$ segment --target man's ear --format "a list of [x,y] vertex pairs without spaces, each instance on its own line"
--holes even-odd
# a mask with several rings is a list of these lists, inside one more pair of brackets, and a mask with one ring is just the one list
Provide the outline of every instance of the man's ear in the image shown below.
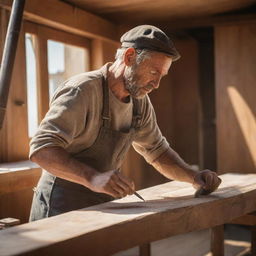
[[125,51],[124,56],[124,62],[126,66],[130,66],[134,64],[136,60],[136,52],[134,48],[129,48]]

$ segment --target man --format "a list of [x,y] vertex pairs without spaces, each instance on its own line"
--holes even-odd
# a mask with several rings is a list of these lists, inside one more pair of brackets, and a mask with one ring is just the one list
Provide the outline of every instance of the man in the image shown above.
[[44,170],[34,194],[30,220],[35,220],[59,214],[64,212],[89,206],[133,194],[135,190],[133,181],[119,171],[126,153],[131,145],[152,165],[167,178],[192,183],[196,188],[203,187],[208,194],[217,189],[221,181],[214,172],[207,170],[199,172],[194,170],[180,158],[176,152],[170,147],[158,128],[153,108],[147,94],[158,88],[161,78],[167,74],[172,62],[179,58],[179,54],[170,40],[163,31],[153,26],[144,25],[136,27],[124,34],[121,38],[122,47],[118,49],[115,62],[107,64],[99,70],[81,74],[70,79],[57,89],[48,112],[31,142],[30,159],[39,164]]

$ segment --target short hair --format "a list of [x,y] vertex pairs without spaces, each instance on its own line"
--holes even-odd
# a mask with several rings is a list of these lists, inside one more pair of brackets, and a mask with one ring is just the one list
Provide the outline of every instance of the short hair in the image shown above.
[[[139,64],[145,60],[146,59],[148,59],[152,57],[151,55],[151,51],[150,51],[147,49],[135,49],[136,53],[137,53],[136,58],[136,63]],[[117,49],[117,51],[115,57],[116,60],[123,60],[124,55],[125,51],[129,48],[122,48],[124,47]]]

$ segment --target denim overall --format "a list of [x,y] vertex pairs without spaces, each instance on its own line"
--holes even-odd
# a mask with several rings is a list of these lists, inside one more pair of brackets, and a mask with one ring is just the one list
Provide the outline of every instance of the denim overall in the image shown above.
[[[109,109],[109,88],[103,76],[102,86],[103,88],[103,100],[102,123],[98,136],[92,146],[73,155],[73,157],[81,161],[94,168],[99,172],[103,172],[120,168],[125,156],[131,145],[141,121],[141,115],[139,106],[139,102],[137,99],[133,99],[133,114],[131,126],[127,133],[113,130],[111,128],[111,121]],[[38,184],[34,191],[34,195],[30,215],[30,221],[38,220],[43,218],[57,215],[66,212],[91,206],[113,200],[112,196],[106,194],[94,192],[87,188],[79,184],[68,181],[57,177],[44,170]]]

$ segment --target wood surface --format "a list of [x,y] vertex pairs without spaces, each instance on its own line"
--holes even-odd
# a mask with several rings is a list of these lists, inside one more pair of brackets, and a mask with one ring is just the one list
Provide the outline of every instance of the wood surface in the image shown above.
[[34,164],[29,161],[23,161],[23,162],[0,164],[0,218],[12,217],[20,219],[22,223],[27,222],[29,215],[33,193],[33,187],[35,187],[41,174],[41,168]]
[[[24,29],[22,25],[20,33],[17,50],[15,59],[13,72],[9,94],[6,114],[4,122],[4,128],[0,132],[0,138],[4,138],[1,140],[2,156],[2,161],[6,162],[11,161],[17,161],[27,159],[28,151],[28,146],[29,142],[27,134],[28,133],[27,110],[26,80],[25,61],[25,46]],[[5,19],[7,23],[8,16],[6,14]]]
[[[155,92],[159,93],[158,100],[158,106],[155,107],[156,111],[159,109],[157,116],[159,120],[159,125],[161,129],[164,128],[164,133],[171,133],[172,136],[167,136],[169,143],[181,156],[187,163],[198,165],[200,153],[199,151],[200,147],[199,143],[200,139],[199,135],[201,127],[200,112],[200,108],[199,81],[200,77],[199,60],[198,56],[199,54],[199,49],[197,41],[190,37],[186,37],[182,39],[175,40],[175,45],[181,54],[181,59],[173,63],[169,71],[170,80],[169,84],[165,84]],[[167,99],[166,95],[168,95],[168,90],[171,90],[172,98]],[[162,105],[162,99],[166,100]],[[164,93],[160,93],[162,89]],[[154,99],[152,99],[154,105]]]
[[111,202],[71,212],[35,222],[4,230],[0,232],[0,255],[71,255],[75,250],[77,255],[108,255],[134,246],[143,244],[170,236],[220,225],[253,211],[256,209],[256,174],[243,175],[235,174],[226,174],[221,176],[223,181],[219,189],[211,195],[200,198],[193,198],[194,191],[190,184],[175,182],[170,182],[143,190],[138,192],[148,201],[142,203],[135,195]]
[[231,221],[233,222],[230,223],[235,224],[241,225],[252,226],[256,226],[256,216],[254,215],[248,214],[244,216],[242,216]]
[[[119,40],[117,37],[117,29],[116,25],[104,19],[85,11],[75,7],[67,4],[61,1],[45,0],[43,1],[43,5],[41,0],[27,0],[26,3],[24,13],[24,18],[27,20],[42,24],[68,32],[84,36],[91,38],[99,38],[104,40],[111,41]],[[12,2],[11,0],[1,0],[0,6],[4,8],[10,9]]]
[[147,24],[148,20],[152,22],[157,21],[180,19],[188,18],[189,17],[191,21],[198,17],[203,17],[221,13],[224,13],[241,8],[249,7],[255,1],[251,0],[237,0],[227,1],[211,0],[210,8],[208,2],[200,0],[194,0],[189,3],[185,0],[175,0],[171,1],[167,0],[160,0],[156,1],[148,0],[136,0],[138,1],[122,0],[121,2],[114,0],[93,0],[95,1],[87,0],[65,0],[68,2],[91,12],[102,16],[110,20],[120,23],[129,23],[133,22],[139,24]]
[[139,255],[142,256],[150,256],[151,254],[151,247],[150,243],[148,243],[146,244],[140,245],[139,250]]
[[224,256],[224,225],[220,225],[213,227],[211,230],[211,248],[212,256]]
[[[7,29],[8,11],[1,8],[0,9],[0,59],[2,59],[3,51],[5,40],[6,33]],[[7,130],[6,116],[5,119],[3,123],[3,126],[0,131],[0,142],[1,140],[0,147],[0,162],[3,162],[6,157],[7,159],[6,152],[7,138],[6,134]],[[7,116],[7,113],[6,114]]]
[[217,157],[219,173],[231,172],[251,173],[256,171],[256,100],[255,102],[256,88],[255,84],[256,78],[256,74],[255,70],[256,64],[256,22],[243,25],[215,26],[215,59],[216,99],[217,131]]
[[256,226],[252,226],[251,229],[251,239],[252,243],[251,248],[251,256],[256,256]]

